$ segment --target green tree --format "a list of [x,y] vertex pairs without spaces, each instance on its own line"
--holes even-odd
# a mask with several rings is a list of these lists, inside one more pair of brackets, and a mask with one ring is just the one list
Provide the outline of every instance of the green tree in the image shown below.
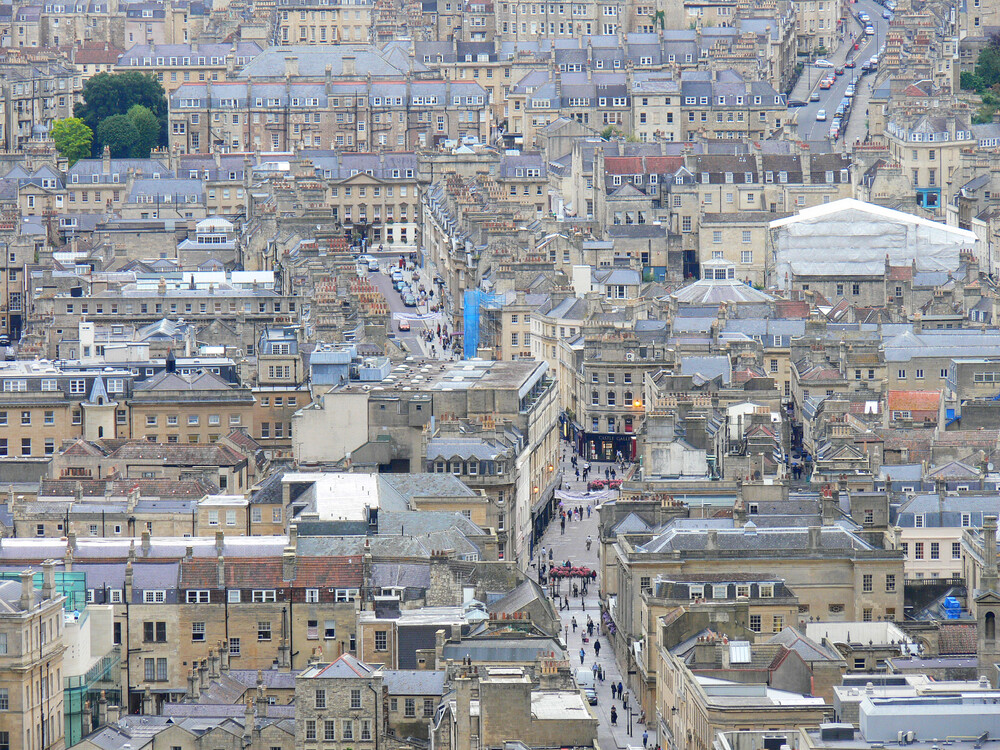
[[94,131],[78,118],[67,118],[55,122],[52,129],[51,134],[60,155],[67,159],[71,167],[79,160],[91,154]]
[[[158,144],[166,145],[166,127],[167,103],[164,89],[155,76],[132,71],[124,73],[101,73],[89,78],[83,89],[81,102],[77,103],[74,109],[75,116],[83,120],[96,134],[101,121],[116,115],[126,115],[133,105],[141,105],[150,111],[161,124],[157,140]],[[94,154],[99,155],[102,144],[95,138]]]
[[136,128],[137,134],[137,139],[132,149],[132,157],[137,158],[148,158],[151,150],[158,145],[160,133],[160,123],[156,116],[145,106],[137,104],[129,108],[126,115]]
[[986,88],[1000,82],[1000,47],[990,44],[981,51],[977,60],[975,74]]
[[105,146],[109,146],[111,157],[118,158],[125,158],[131,156],[134,148],[139,138],[139,133],[135,125],[127,115],[119,114],[107,117],[101,120],[96,131],[96,142],[99,154]]

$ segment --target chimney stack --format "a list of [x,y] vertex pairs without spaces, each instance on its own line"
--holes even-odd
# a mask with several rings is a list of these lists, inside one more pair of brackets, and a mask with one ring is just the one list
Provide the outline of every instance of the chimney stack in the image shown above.
[[209,679],[218,679],[220,676],[218,668],[219,659],[214,648],[209,650],[208,658],[209,668]]
[[47,560],[43,562],[43,582],[42,591],[43,599],[48,600],[54,599],[57,595],[55,579],[55,560]]
[[109,725],[113,725],[119,722],[121,708],[116,705],[109,705],[107,708],[107,721]]
[[984,518],[983,524],[984,568],[980,580],[980,589],[984,591],[989,590],[996,591],[998,578],[996,549],[997,529],[997,516],[988,516]]
[[99,697],[98,704],[98,718],[97,720],[98,726],[105,726],[108,722],[108,704],[106,696],[106,692],[102,690]]
[[255,720],[252,695],[248,693],[246,697],[244,715],[243,746],[249,746],[252,742],[253,733],[255,726]]
[[33,608],[34,600],[34,587],[33,580],[34,574],[30,571],[25,571],[20,574],[21,582],[20,610],[25,611],[29,611]]
[[187,697],[190,702],[197,702],[200,696],[200,689],[196,670],[192,667],[189,671],[187,679],[188,681],[188,688]]
[[809,549],[814,550],[820,548],[821,532],[821,527],[815,526],[808,527],[809,543]]

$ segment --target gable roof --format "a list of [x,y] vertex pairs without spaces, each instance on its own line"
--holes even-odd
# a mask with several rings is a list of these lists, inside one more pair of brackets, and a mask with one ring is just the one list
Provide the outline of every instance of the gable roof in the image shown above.
[[941,394],[937,391],[914,391],[891,390],[888,393],[888,408],[890,412],[902,410],[915,411],[938,411]]
[[[297,557],[295,565],[295,578],[289,582],[284,580],[282,559],[275,557],[264,558],[260,557],[223,561],[223,571],[226,587],[243,589],[264,588],[358,588],[363,584],[362,563],[360,556],[342,557]],[[211,589],[219,587],[218,574],[218,561],[211,559],[181,560],[178,586],[182,589]]]

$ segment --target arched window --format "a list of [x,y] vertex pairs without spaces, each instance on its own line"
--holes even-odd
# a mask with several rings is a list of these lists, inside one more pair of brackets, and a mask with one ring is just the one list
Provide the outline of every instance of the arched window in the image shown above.
[[104,435],[103,426],[99,426],[98,429],[98,438],[103,438]]
[[991,611],[986,613],[985,618],[985,638],[987,642],[991,642],[995,640],[995,633],[996,625],[994,612]]

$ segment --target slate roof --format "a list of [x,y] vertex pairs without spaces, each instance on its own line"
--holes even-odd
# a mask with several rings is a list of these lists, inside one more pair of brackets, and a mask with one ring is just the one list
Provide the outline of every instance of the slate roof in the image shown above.
[[927,474],[927,478],[932,479],[981,479],[981,473],[975,467],[960,461],[951,461],[939,466],[935,467],[929,470]]
[[374,563],[372,573],[372,587],[401,587],[421,589],[427,589],[430,585],[430,569],[428,564],[406,563]]
[[74,479],[44,479],[40,481],[38,493],[39,497],[73,497],[78,483],[82,489],[84,497],[111,497],[118,498],[126,496],[133,490],[138,490],[140,497],[183,498],[195,499],[218,492],[218,486],[200,479],[191,479],[179,480],[160,478],[144,479],[94,480],[78,481]]
[[474,662],[505,663],[533,662],[541,655],[551,653],[561,653],[563,649],[557,639],[545,637],[509,638],[491,636],[480,639],[465,639],[459,643],[447,642],[443,649],[443,658],[458,661],[469,655]]
[[842,662],[844,658],[836,650],[812,640],[796,629],[787,625],[782,631],[768,640],[769,643],[775,643],[783,645],[799,654],[805,662],[810,663],[819,661]]
[[634,513],[629,513],[612,528],[611,535],[634,533],[643,533],[649,531],[651,527],[640,517]]
[[379,522],[379,535],[387,536],[398,535],[415,536],[454,529],[468,535],[481,535],[483,530],[459,512],[453,511],[396,511],[380,510],[378,518]]
[[307,668],[300,676],[300,678],[312,678],[316,677],[329,678],[346,678],[350,679],[367,678],[374,674],[377,668],[363,662],[351,655],[344,653],[332,663],[315,665]]
[[390,695],[423,696],[440,696],[444,694],[447,674],[444,670],[383,670],[383,682]]
[[154,376],[135,384],[135,390],[144,392],[161,391],[234,391],[233,385],[210,370],[201,370],[189,375],[173,372],[163,371]]
[[[767,553],[785,550],[809,550],[809,528],[778,527],[755,529],[749,534],[746,529],[714,530],[719,550],[727,550]],[[676,551],[703,551],[707,549],[709,536],[706,529],[677,529],[668,527],[664,532],[636,549],[648,553],[662,553]],[[826,526],[819,529],[819,549],[831,551],[869,551],[874,548],[859,537],[838,526]]]
[[326,66],[330,64],[332,76],[344,76],[344,57],[354,57],[356,74],[362,77],[369,73],[372,77],[403,76],[409,71],[428,71],[423,63],[404,54],[397,54],[398,50],[392,50],[387,54],[373,45],[359,44],[332,44],[330,45],[284,46],[268,47],[243,68],[238,75],[239,79],[285,78],[286,57],[296,57],[300,77],[324,79],[326,75]]
[[108,455],[113,459],[145,461],[152,460],[162,460],[165,465],[186,466],[233,466],[245,462],[244,457],[228,446],[210,445],[157,444],[144,441],[128,442]]
[[546,600],[546,594],[536,582],[529,578],[525,580],[501,598],[490,603],[487,607],[487,611],[492,615],[514,614],[533,602]]

